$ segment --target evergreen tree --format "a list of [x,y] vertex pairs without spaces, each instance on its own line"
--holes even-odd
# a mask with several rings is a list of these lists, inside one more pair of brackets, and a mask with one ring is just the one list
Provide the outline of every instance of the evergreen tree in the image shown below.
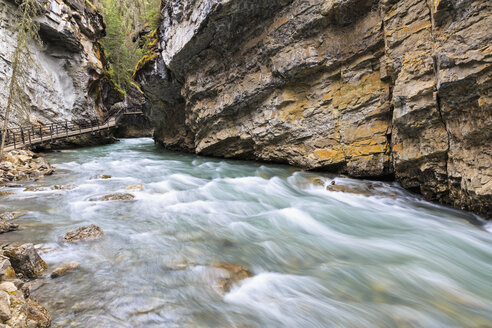
[[17,34],[16,46],[11,58],[11,65],[12,72],[8,84],[8,96],[4,119],[4,124],[2,130],[2,136],[0,146],[0,160],[2,159],[5,145],[6,134],[10,115],[14,112],[21,117],[26,117],[29,111],[29,101],[25,96],[24,87],[27,83],[27,76],[29,68],[32,68],[36,63],[29,47],[31,42],[34,41],[42,44],[38,33],[39,29],[39,25],[34,20],[38,13],[38,6],[36,0],[17,0],[19,14],[20,18],[15,27]]
[[123,89],[127,89],[132,82],[132,73],[137,63],[144,54],[144,50],[139,48],[138,44],[132,41],[133,36],[140,29],[147,24],[152,28],[156,27],[160,4],[160,0],[103,0],[98,3],[100,9],[103,13],[106,25],[106,37],[101,41],[107,53],[112,69],[110,73],[115,80]]

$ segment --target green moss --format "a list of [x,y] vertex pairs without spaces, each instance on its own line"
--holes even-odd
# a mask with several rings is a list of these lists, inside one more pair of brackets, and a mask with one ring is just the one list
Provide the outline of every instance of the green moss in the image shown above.
[[133,75],[134,79],[136,75],[142,68],[146,66],[146,64],[154,60],[158,57],[158,54],[148,54],[144,56],[143,56],[137,64],[134,71]]
[[96,7],[91,1],[87,0],[85,0],[85,3],[89,6],[95,11],[98,11]]

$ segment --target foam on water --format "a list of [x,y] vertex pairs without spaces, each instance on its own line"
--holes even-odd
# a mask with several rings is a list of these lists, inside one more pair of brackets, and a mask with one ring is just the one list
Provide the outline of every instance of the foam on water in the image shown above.
[[[51,311],[55,326],[70,327],[418,327],[492,327],[492,226],[472,214],[429,203],[392,183],[357,180],[300,171],[291,167],[214,159],[160,150],[148,139],[131,139],[112,145],[49,154],[49,160],[57,166],[57,174],[33,184],[48,187],[42,192],[24,192],[24,187],[11,189],[15,195],[0,199],[1,211],[23,209],[31,212],[17,221],[25,228],[21,231],[2,235],[6,240],[30,240],[36,243],[51,268],[66,260],[81,262],[80,268],[69,275],[48,281],[33,294]],[[250,269],[254,276],[238,283],[225,296],[218,292],[215,264],[220,262],[240,264]],[[88,224],[100,225],[106,236],[100,241],[68,245],[60,242],[66,231]],[[135,199],[127,202],[89,201],[93,197],[122,192],[134,194]],[[369,195],[328,191],[324,188],[333,181]],[[52,185],[75,185],[73,190],[50,190]],[[127,190],[126,186],[143,184],[143,190]],[[99,174],[111,175],[112,179],[90,179]],[[320,178],[325,186],[312,185],[313,178]]]

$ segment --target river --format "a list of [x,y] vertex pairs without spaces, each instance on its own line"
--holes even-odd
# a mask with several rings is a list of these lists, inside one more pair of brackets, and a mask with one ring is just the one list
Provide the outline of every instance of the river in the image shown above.
[[[33,294],[52,314],[55,327],[239,327],[365,327],[492,327],[492,235],[477,217],[469,213],[430,203],[392,183],[349,179],[321,173],[306,172],[287,166],[209,158],[166,151],[155,146],[152,139],[123,139],[117,144],[48,154],[47,158],[56,168],[56,175],[13,189],[14,195],[0,199],[0,210],[28,210],[29,214],[17,220],[24,230],[2,235],[3,241],[23,240],[35,242],[51,269],[66,260],[81,262],[78,270],[57,279],[47,278]],[[223,294],[218,291],[213,274],[213,265],[222,262],[241,264],[255,275],[235,285],[230,292]],[[106,236],[98,241],[64,245],[61,240],[66,231],[88,224],[96,224],[104,230]],[[117,192],[126,192],[125,187],[143,183],[143,190],[130,192],[137,197],[129,202],[93,202],[89,198]],[[333,181],[364,194],[329,191],[315,183],[319,177],[328,186]],[[52,185],[74,185],[73,190],[50,190]],[[39,191],[24,191],[24,186],[48,187]],[[112,179],[90,179],[101,174],[111,175]]]

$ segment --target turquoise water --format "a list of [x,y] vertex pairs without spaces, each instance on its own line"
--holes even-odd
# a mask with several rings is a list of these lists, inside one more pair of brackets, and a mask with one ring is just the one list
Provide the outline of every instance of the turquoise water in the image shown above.
[[[156,147],[151,139],[132,139],[112,145],[49,154],[48,159],[56,166],[56,175],[27,185],[45,186],[46,190],[26,193],[23,188],[13,188],[15,195],[0,199],[0,210],[29,210],[29,214],[17,221],[25,230],[1,235],[2,240],[22,240],[35,242],[51,269],[67,259],[82,263],[77,271],[57,279],[47,278],[34,293],[52,314],[55,327],[372,327],[492,327],[492,236],[485,227],[475,224],[479,219],[470,214],[426,202],[395,184],[348,179],[325,174],[305,172],[286,166],[214,159],[165,151]],[[223,294],[217,289],[215,264],[221,262],[239,264],[248,268],[255,276],[238,283],[229,293]],[[105,231],[105,237],[99,241],[67,245],[60,242],[65,232],[87,224],[96,224]],[[91,202],[89,198],[117,192],[126,192],[125,187],[143,183],[143,191],[129,191],[137,197],[131,202]],[[333,182],[367,193],[371,196],[329,191],[314,182],[319,177],[327,185]],[[49,190],[52,185],[74,185],[73,190]],[[99,174],[112,175],[108,180],[90,179]]]

